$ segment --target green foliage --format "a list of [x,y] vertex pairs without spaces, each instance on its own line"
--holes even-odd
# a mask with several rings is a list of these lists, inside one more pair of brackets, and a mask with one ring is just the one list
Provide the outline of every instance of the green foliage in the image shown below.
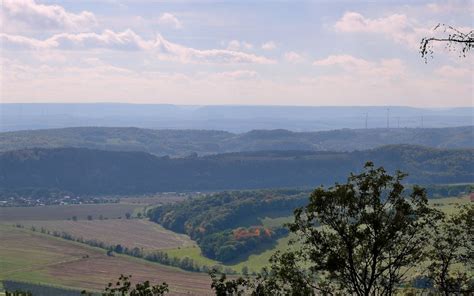
[[[121,275],[116,283],[109,283],[101,294],[103,296],[126,296],[161,296],[166,294],[169,292],[168,285],[165,283],[159,284],[152,286],[148,280],[142,283],[138,283],[133,286],[131,282],[131,275],[127,276]],[[84,290],[81,294],[83,295],[92,296],[92,294]]]
[[430,263],[428,267],[428,276],[433,282],[436,289],[445,295],[457,295],[474,293],[474,273],[473,269],[474,265],[474,205],[465,205],[455,214],[438,220],[430,236],[432,243],[428,252],[428,258]]
[[227,280],[226,274],[222,274],[218,279],[216,270],[213,270],[209,272],[212,282],[211,287],[215,292],[215,296],[238,296],[245,295],[245,289],[244,287],[250,284],[250,281],[241,277],[231,280]]

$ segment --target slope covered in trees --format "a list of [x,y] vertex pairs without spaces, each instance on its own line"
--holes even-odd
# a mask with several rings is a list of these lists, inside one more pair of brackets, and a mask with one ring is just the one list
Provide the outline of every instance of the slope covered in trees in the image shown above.
[[29,148],[54,148],[65,147],[86,148],[117,151],[142,151],[161,156],[179,157],[188,155],[195,152],[201,155],[231,152],[273,150],[343,151],[349,151],[370,149],[389,144],[412,144],[440,148],[474,148],[473,126],[450,128],[380,129],[349,129],[315,132],[293,132],[286,130],[256,130],[245,133],[237,134],[221,131],[197,130],[157,130],[134,128],[123,128],[89,127],[10,132],[0,134],[0,151],[15,150]]
[[260,218],[276,215],[281,216],[287,216],[292,214],[293,210],[306,204],[308,200],[308,191],[286,190],[271,191],[258,191],[225,192],[192,199],[179,203],[162,206],[151,210],[148,214],[151,220],[161,224],[165,227],[176,232],[188,234],[191,238],[197,241],[204,255],[210,258],[225,262],[241,257],[247,253],[260,249],[265,246],[269,247],[281,236],[287,234],[287,230],[282,228],[269,228],[263,227]]
[[22,191],[45,189],[57,189],[79,194],[132,194],[153,192],[186,191],[196,191],[238,189],[297,187],[313,187],[338,181],[344,181],[349,172],[354,171],[369,159],[391,171],[398,169],[411,173],[407,179],[408,183],[431,184],[456,183],[472,182],[474,175],[472,168],[474,164],[473,149],[455,150],[438,149],[405,145],[393,145],[365,151],[343,152],[277,151],[267,151],[223,154],[200,157],[173,158],[156,156],[142,152],[117,152],[72,148],[46,149],[29,149],[0,153],[0,189],[5,194]]

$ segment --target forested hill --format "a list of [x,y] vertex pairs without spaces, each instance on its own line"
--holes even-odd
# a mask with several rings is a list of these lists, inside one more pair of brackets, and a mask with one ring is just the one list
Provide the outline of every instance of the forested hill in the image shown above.
[[344,181],[350,172],[360,171],[364,162],[370,160],[391,170],[399,169],[409,173],[408,182],[426,184],[472,182],[474,178],[474,149],[450,150],[403,145],[393,145],[366,151],[343,152],[271,151],[220,154],[211,156],[179,158],[159,157],[142,152],[115,152],[77,148],[31,149],[0,153],[0,191],[4,192],[45,188],[54,188],[80,194],[130,194],[163,191],[180,191],[191,190],[195,191],[254,188],[299,187],[313,187],[322,184],[332,184],[337,181]]
[[473,126],[465,127],[439,128],[368,129],[348,129],[317,132],[293,132],[285,130],[256,130],[245,133],[237,134],[221,131],[197,130],[157,130],[133,128],[86,127],[12,132],[0,133],[0,151],[5,151],[32,148],[56,148],[65,147],[86,148],[117,151],[142,151],[161,156],[180,157],[196,153],[203,155],[232,152],[276,150],[337,151],[350,151],[370,149],[391,144],[406,144],[419,145],[440,148],[474,148]]

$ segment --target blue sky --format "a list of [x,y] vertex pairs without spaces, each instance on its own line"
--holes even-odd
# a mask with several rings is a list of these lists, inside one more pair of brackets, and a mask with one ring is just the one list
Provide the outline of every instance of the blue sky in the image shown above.
[[446,23],[465,31],[471,30],[474,13],[474,1],[241,1],[59,1],[3,0],[1,14],[1,80],[0,93],[2,102],[110,102],[186,104],[191,105],[217,104],[276,105],[400,105],[430,107],[471,106],[473,101],[473,55],[462,58],[440,46],[435,48],[435,57],[426,64],[420,57],[418,46],[422,37],[440,34],[431,30],[438,23]]

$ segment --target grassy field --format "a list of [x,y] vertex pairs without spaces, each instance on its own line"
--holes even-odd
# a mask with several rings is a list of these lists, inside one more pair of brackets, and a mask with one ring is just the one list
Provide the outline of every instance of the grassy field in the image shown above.
[[468,196],[463,196],[465,197],[451,197],[447,198],[431,199],[429,200],[430,204],[431,205],[435,208],[442,211],[447,214],[452,214],[456,212],[458,207],[463,205],[470,204],[470,200]]
[[33,226],[38,229],[43,228],[50,231],[66,232],[77,238],[80,237],[100,241],[110,245],[115,245],[119,244],[126,247],[131,248],[137,247],[146,251],[150,251],[162,249],[168,249],[194,246],[195,242],[190,240],[188,236],[180,234],[164,229],[161,225],[142,219],[116,219],[112,220],[95,220],[89,221],[85,220],[73,221],[64,220],[52,221],[26,221],[23,225],[27,228]]
[[109,257],[102,250],[36,233],[24,229],[20,229],[0,224],[0,235],[2,239],[0,246],[0,280],[14,280],[35,283],[44,283],[69,288],[97,290],[102,288],[110,281],[116,280],[121,273],[133,274],[133,279],[138,281],[149,280],[155,283],[165,281],[169,284],[173,295],[209,295],[209,277],[205,274],[191,273],[130,257],[124,256]]

